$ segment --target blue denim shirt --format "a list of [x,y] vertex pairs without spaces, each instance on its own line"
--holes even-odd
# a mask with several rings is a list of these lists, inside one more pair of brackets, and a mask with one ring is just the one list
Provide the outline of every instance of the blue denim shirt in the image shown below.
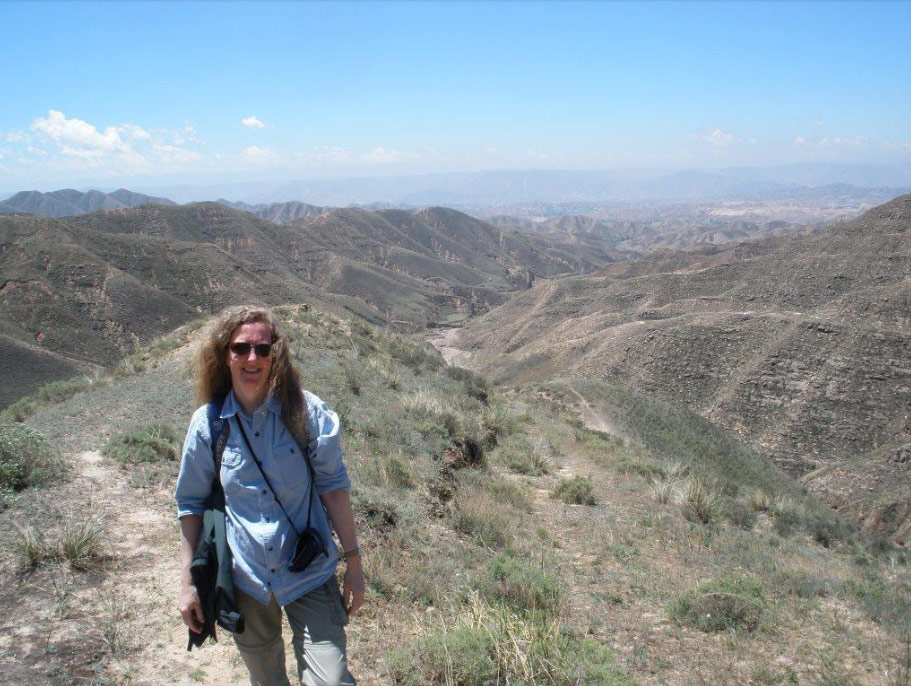
[[[232,391],[226,398],[221,415],[232,425],[223,455],[220,476],[226,499],[227,540],[233,556],[234,585],[266,605],[273,594],[280,605],[287,605],[327,580],[337,566],[337,552],[330,535],[328,519],[319,497],[310,498],[310,472],[296,442],[281,420],[279,400],[270,395],[251,418],[236,402]],[[206,410],[204,405],[194,413],[187,433],[175,495],[179,517],[202,513],[213,482],[215,467]],[[337,415],[315,395],[305,392],[308,410],[309,453],[315,476],[316,494],[350,489],[350,482],[342,458]],[[294,549],[296,535],[253,460],[236,421],[242,421],[248,437],[277,495],[298,531],[303,531],[308,523],[307,507],[309,502],[309,524],[320,531],[328,545],[327,556],[319,556],[304,572],[292,572],[287,569]]]

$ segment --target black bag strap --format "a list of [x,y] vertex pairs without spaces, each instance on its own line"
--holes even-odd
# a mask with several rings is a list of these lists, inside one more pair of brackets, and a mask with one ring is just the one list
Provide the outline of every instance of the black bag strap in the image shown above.
[[230,426],[228,422],[220,416],[226,397],[222,396],[214,399],[207,406],[207,413],[213,456],[215,463],[215,481],[220,484],[220,471],[223,451],[224,453],[230,431]]
[[[262,475],[273,496],[280,507],[283,513],[288,520],[293,531],[299,538],[300,534],[291,517],[289,516],[264,470],[261,462],[255,452],[244,428],[240,417],[236,417],[238,426],[240,429],[245,442],[253,458],[254,462]],[[314,472],[307,452],[303,451],[306,462],[310,471],[310,477],[307,513],[307,523],[304,528],[305,531],[309,526],[310,518],[310,511],[315,484]]]

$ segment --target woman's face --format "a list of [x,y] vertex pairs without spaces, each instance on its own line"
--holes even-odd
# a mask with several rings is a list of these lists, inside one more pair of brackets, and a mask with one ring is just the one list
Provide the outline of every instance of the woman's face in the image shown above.
[[[271,344],[272,340],[271,330],[267,323],[260,322],[242,324],[232,333],[227,354],[227,363],[231,373],[232,385],[235,396],[245,410],[252,413],[263,401],[268,392],[272,358],[270,353],[262,357],[257,354],[254,345],[259,344]],[[250,343],[249,350],[246,354],[238,354],[230,349],[237,343]]]

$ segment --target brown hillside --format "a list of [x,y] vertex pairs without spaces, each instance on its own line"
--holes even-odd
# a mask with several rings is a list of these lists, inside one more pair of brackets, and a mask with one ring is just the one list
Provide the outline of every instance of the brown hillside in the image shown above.
[[[242,302],[277,304],[315,299],[331,311],[349,310],[373,321],[390,322],[408,329],[423,329],[428,323],[482,312],[505,301],[511,292],[530,286],[538,275],[591,272],[611,258],[594,243],[511,236],[459,213],[440,210],[430,221],[405,213],[338,210],[282,226],[212,202],[184,206],[152,205],[87,214],[62,220],[24,215],[3,215],[0,219],[0,303],[14,337],[70,358],[77,368],[82,360],[109,366],[138,341],[147,341],[199,315]],[[33,366],[30,384],[11,386],[8,395],[11,400],[56,377],[54,365]]]
[[852,223],[834,226],[814,234],[772,239],[698,253],[656,253],[638,261],[612,264],[590,277],[541,284],[476,321],[463,333],[461,345],[484,351],[504,351],[507,356],[478,352],[478,364],[504,382],[514,383],[570,374],[615,381],[672,401],[681,401],[719,425],[729,429],[795,475],[862,454],[888,442],[906,440],[911,433],[911,337],[911,242],[907,239],[911,222],[911,196],[904,196],[872,210]]

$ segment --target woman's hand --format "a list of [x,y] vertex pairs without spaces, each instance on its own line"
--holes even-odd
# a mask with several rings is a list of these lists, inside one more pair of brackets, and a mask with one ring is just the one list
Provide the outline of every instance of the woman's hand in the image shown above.
[[345,573],[343,579],[343,586],[342,591],[343,601],[347,614],[350,616],[356,613],[363,604],[366,590],[366,584],[360,556],[350,558],[347,562]]
[[195,633],[202,633],[204,619],[200,601],[195,586],[191,586],[183,585],[179,602],[179,610],[185,624]]

